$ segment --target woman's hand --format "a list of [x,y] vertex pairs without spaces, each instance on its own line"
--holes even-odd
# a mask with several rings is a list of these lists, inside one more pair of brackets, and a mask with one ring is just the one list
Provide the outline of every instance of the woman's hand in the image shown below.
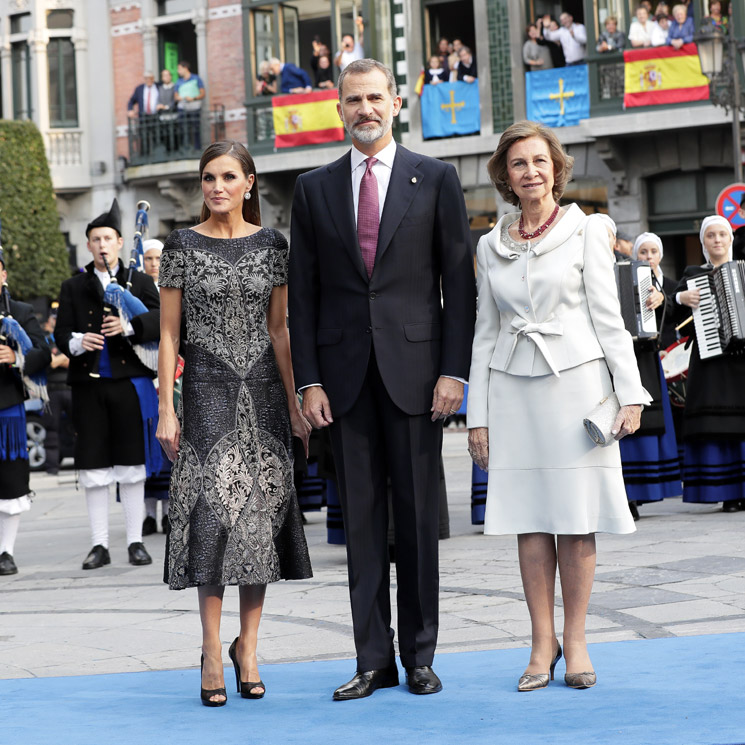
[[697,288],[692,290],[686,290],[679,293],[679,299],[680,303],[692,308],[697,308],[700,303],[700,292]]
[[310,423],[299,408],[295,408],[290,414],[291,426],[293,436],[298,438],[303,442],[306,458],[308,457],[309,447],[309,439],[312,428]]
[[621,407],[612,428],[611,433],[615,435],[615,439],[619,440],[627,435],[632,434],[638,430],[640,425],[642,405],[629,405]]
[[646,307],[651,310],[653,310],[660,306],[664,301],[664,294],[660,291],[652,287],[651,286],[648,297],[646,301]]
[[483,427],[470,429],[468,435],[468,451],[475,464],[485,472],[488,468],[489,452],[488,435],[488,428]]
[[167,412],[159,412],[159,421],[156,436],[171,463],[176,460],[180,445],[181,427],[174,410],[172,409]]

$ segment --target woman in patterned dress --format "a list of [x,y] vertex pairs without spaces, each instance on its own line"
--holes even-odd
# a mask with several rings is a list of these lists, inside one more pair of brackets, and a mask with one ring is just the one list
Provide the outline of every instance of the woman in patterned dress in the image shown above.
[[[261,226],[255,162],[240,143],[227,141],[210,144],[200,160],[200,178],[204,199],[200,225],[172,232],[166,240],[160,269],[161,307],[161,339],[159,369],[161,388],[158,437],[173,465],[170,492],[170,530],[166,555],[165,578],[172,590],[197,586],[203,635],[201,701],[209,707],[226,704],[221,655],[220,622],[224,585],[239,585],[240,633],[228,651],[236,669],[237,689],[244,698],[262,698],[266,688],[259,678],[256,655],[257,637],[267,582],[311,577],[311,568],[293,481],[292,436],[301,438],[306,448],[311,427],[301,413],[295,392],[286,322],[288,243],[278,231]],[[180,411],[175,413],[171,388],[180,345],[186,360]],[[186,341],[180,344],[181,313],[185,316]]]

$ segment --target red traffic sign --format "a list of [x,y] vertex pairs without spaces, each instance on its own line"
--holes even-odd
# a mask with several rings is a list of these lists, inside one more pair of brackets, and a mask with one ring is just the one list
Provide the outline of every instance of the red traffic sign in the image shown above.
[[739,214],[740,204],[745,194],[745,183],[736,183],[730,185],[721,191],[716,201],[716,213],[729,221],[733,230],[745,226],[745,219]]

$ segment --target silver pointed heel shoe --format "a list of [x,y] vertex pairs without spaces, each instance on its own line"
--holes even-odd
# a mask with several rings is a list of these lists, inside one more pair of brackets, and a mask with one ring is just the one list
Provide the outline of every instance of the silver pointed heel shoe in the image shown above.
[[596,684],[597,680],[596,672],[583,672],[581,673],[566,673],[564,677],[566,685],[571,688],[578,689],[584,689],[592,687]]
[[550,666],[550,670],[549,674],[525,674],[520,677],[517,688],[520,692],[537,690],[548,686],[550,680],[554,680],[554,672],[556,665],[562,656],[562,650],[559,644],[556,654]]

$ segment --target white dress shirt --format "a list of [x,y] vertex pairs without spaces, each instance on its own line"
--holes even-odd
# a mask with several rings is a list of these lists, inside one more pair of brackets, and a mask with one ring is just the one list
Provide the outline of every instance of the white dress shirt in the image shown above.
[[[372,171],[377,181],[378,189],[379,219],[382,215],[384,205],[391,176],[392,169],[396,151],[396,140],[392,141],[374,156],[378,161],[372,166]],[[366,160],[368,156],[364,154],[353,145],[351,149],[351,168],[354,215],[356,225],[359,202],[359,193],[362,178],[366,170]]]
[[570,30],[563,26],[556,30],[544,29],[544,37],[552,41],[559,41],[562,47],[564,54],[566,63],[571,64],[584,60],[586,55],[586,48],[587,36],[585,26],[577,23],[572,23]]

